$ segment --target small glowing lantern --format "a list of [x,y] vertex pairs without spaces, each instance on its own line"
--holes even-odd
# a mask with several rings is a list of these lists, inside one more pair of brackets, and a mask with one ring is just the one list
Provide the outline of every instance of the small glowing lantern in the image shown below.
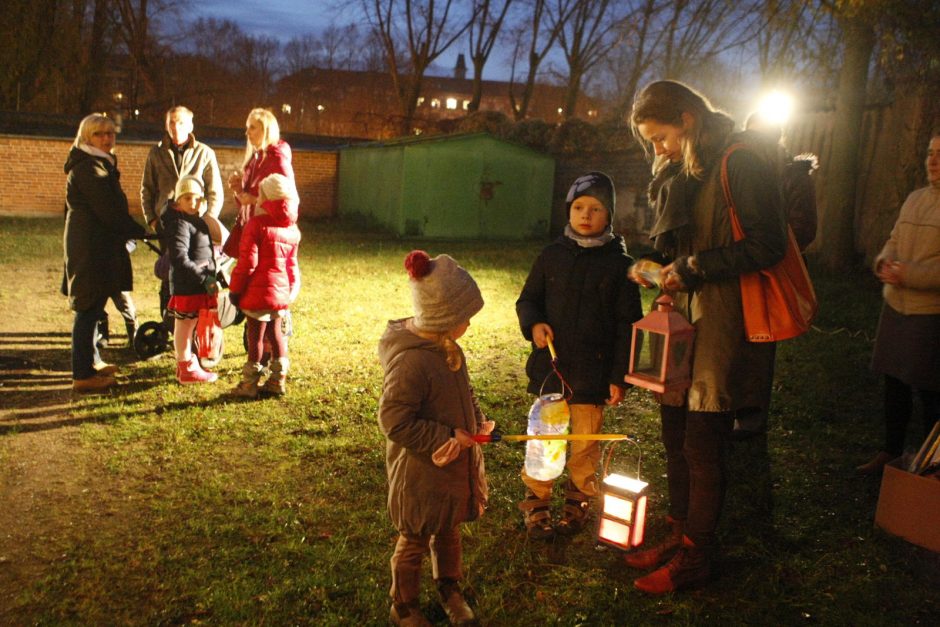
[[655,300],[657,307],[633,326],[631,353],[628,373],[625,377],[626,382],[660,393],[683,390],[691,386],[690,365],[695,330],[680,313],[674,311],[672,298],[664,294]]
[[644,538],[647,502],[647,491],[648,483],[639,479],[620,474],[607,474],[607,467],[613,452],[614,443],[610,443],[604,467],[604,475],[600,489],[600,510],[598,518],[597,537],[598,543],[610,545],[624,550],[628,550],[642,543]]

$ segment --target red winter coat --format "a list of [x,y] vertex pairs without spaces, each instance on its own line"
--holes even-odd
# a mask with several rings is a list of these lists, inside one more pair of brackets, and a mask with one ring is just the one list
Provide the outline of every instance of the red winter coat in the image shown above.
[[[243,190],[252,196],[259,197],[259,185],[269,174],[280,173],[294,180],[294,173],[292,167],[292,155],[290,147],[285,141],[281,140],[270,145],[262,151],[256,151],[250,160],[245,166],[242,181]],[[254,215],[254,207],[251,214]]]
[[250,311],[286,309],[296,297],[300,286],[300,272],[297,260],[297,253],[301,236],[296,223],[298,213],[296,200],[279,199],[265,201],[258,212],[247,223],[240,240],[238,262],[231,276],[230,292],[241,296],[238,305],[241,309]]

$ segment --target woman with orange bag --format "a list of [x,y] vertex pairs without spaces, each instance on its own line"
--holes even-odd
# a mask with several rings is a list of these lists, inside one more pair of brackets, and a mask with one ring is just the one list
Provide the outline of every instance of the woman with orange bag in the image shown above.
[[[735,243],[728,208],[721,182],[721,160],[728,146],[739,141],[748,142],[748,133],[732,134],[734,120],[712,107],[705,97],[680,82],[658,81],[644,88],[635,100],[631,116],[633,132],[653,159],[653,178],[649,195],[657,217],[650,233],[655,249],[670,262],[662,269],[661,285],[675,300],[675,308],[695,326],[696,334],[691,370],[692,385],[688,390],[660,395],[662,438],[666,450],[670,532],[666,539],[648,549],[625,555],[628,566],[656,570],[634,581],[637,588],[653,595],[704,584],[710,579],[725,485],[725,454],[736,411],[765,406],[775,350],[773,342],[751,343],[745,337],[739,275],[773,266],[783,258],[787,241],[786,223],[773,170],[752,149],[739,149],[730,156],[727,167],[731,193],[746,238]],[[648,286],[647,280],[633,274],[634,280]]]

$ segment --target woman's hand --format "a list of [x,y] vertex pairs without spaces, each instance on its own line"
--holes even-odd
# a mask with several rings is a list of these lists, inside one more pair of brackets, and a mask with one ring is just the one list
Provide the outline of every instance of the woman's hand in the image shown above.
[[884,283],[898,286],[902,286],[907,265],[899,261],[893,260],[891,261],[884,261],[878,264],[876,271],[876,277]]
[[677,270],[674,263],[670,263],[662,269],[662,289],[665,291],[675,293],[683,290],[685,287]]
[[554,341],[554,336],[553,331],[547,323],[537,323],[532,326],[532,339],[537,348],[545,348],[550,340]]
[[228,177],[227,182],[228,186],[236,195],[243,192],[242,183],[242,173],[237,170]]

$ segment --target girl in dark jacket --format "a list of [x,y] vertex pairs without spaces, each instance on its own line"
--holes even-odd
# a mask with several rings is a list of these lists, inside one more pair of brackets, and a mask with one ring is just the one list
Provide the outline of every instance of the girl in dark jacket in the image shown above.
[[[633,323],[643,316],[638,287],[626,278],[631,263],[623,239],[611,231],[616,198],[613,183],[605,173],[591,172],[574,180],[566,198],[569,220],[564,234],[542,251],[531,269],[515,307],[523,335],[534,344],[526,368],[529,379],[528,391],[534,394],[562,391],[558,377],[551,377],[552,369],[547,343],[551,339],[557,349],[558,367],[573,391],[569,400],[572,433],[599,433],[602,426],[604,405],[617,405],[622,399]],[[545,540],[557,531],[564,535],[577,533],[585,525],[590,498],[597,494],[595,473],[600,451],[597,441],[572,442],[566,466],[569,475],[563,512],[557,528],[553,527],[549,507],[554,481],[530,477],[523,468],[522,477],[527,490],[521,506],[528,535]]]
[[[282,321],[300,290],[300,271],[297,259],[301,234],[296,224],[298,213],[298,201],[296,189],[291,178],[280,174],[272,174],[260,183],[258,212],[248,221],[241,237],[238,262],[232,274],[230,285],[230,300],[245,312],[248,338],[248,359],[243,369],[241,381],[233,391],[233,395],[246,398],[255,398],[261,391],[282,396],[286,391],[286,378],[289,366],[287,337],[283,332]],[[258,386],[262,371],[261,361],[265,342],[271,346],[271,372],[262,386]]]
[[661,594],[704,583],[710,578],[712,557],[716,548],[716,530],[724,496],[725,474],[724,458],[736,411],[765,409],[774,359],[774,343],[749,343],[744,330],[740,275],[774,265],[784,257],[787,233],[775,171],[752,149],[736,150],[727,161],[730,190],[746,238],[734,242],[728,206],[721,183],[721,160],[727,148],[739,139],[732,135],[734,120],[712,107],[704,97],[682,83],[659,80],[638,93],[630,118],[636,136],[654,153],[651,198],[657,216],[651,232],[655,249],[671,261],[661,272],[661,287],[673,296],[675,307],[696,329],[691,368],[691,388],[659,396],[663,441],[666,451],[671,533],[664,542],[626,556],[627,563],[634,568],[654,568],[672,556],[668,563],[634,582],[638,589],[651,594]]
[[164,236],[167,240],[170,262],[169,280],[171,297],[167,307],[168,315],[174,318],[174,345],[177,363],[177,380],[182,384],[212,383],[217,379],[217,374],[203,370],[191,348],[191,340],[197,324],[200,309],[215,308],[218,290],[215,260],[209,228],[201,216],[207,209],[201,179],[188,175],[180,178],[176,186],[174,210],[165,211],[161,217]]
[[63,289],[75,314],[72,335],[72,359],[73,391],[90,392],[106,389],[115,383],[116,366],[108,366],[96,372],[95,364],[101,363],[94,337],[98,320],[104,316],[104,304],[112,294],[132,290],[132,270],[126,246],[126,240],[145,236],[146,230],[129,216],[126,197],[120,185],[117,160],[112,151],[115,143],[115,127],[111,119],[99,114],[92,114],[82,120],[64,168],[67,175],[66,216],[64,238],[64,254],[65,270]]

